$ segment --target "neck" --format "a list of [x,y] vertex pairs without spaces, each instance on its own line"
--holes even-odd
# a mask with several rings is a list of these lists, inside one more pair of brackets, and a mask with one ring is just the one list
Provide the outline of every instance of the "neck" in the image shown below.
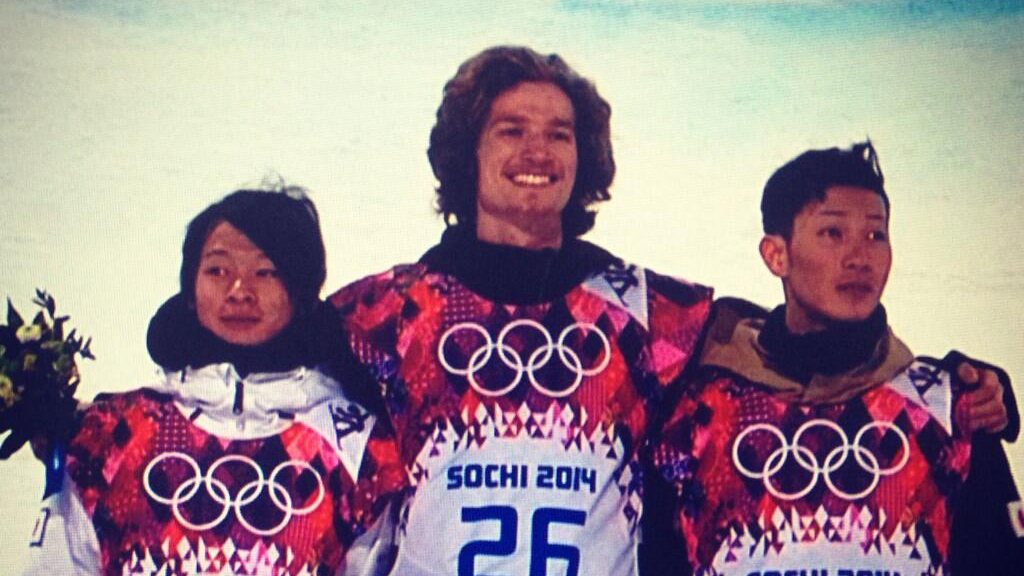
[[537,217],[533,215],[527,215],[521,218],[501,218],[478,210],[476,233],[479,240],[493,244],[506,245],[535,250],[550,248],[559,249],[563,243],[560,214],[550,217]]
[[809,313],[798,306],[793,305],[785,306],[785,325],[788,332],[794,335],[801,335],[825,331],[828,325],[828,319]]
[[551,301],[562,297],[586,279],[618,261],[614,256],[595,246],[579,239],[569,238],[558,249],[550,248],[534,249],[482,240],[478,237],[475,227],[456,225],[446,229],[439,244],[430,249],[420,260],[431,270],[453,276],[475,294],[498,303],[524,305]]
[[326,304],[318,304],[313,311],[293,319],[291,323],[268,341],[256,346],[243,346],[231,344],[219,338],[199,323],[194,310],[190,309],[184,298],[179,293],[163,304],[151,320],[147,337],[147,344],[152,358],[165,369],[173,371],[189,366],[196,368],[210,364],[230,362],[243,377],[252,372],[285,372],[300,366],[314,366],[326,362],[337,349],[340,335],[334,309]]
[[758,337],[758,342],[771,353],[773,359],[784,372],[801,381],[808,379],[815,373],[833,375],[848,371],[859,365],[869,361],[887,330],[886,316],[883,308],[879,306],[865,320],[845,322],[827,319],[820,329],[806,329],[800,332],[795,331],[789,321],[790,305],[778,307],[770,313]]

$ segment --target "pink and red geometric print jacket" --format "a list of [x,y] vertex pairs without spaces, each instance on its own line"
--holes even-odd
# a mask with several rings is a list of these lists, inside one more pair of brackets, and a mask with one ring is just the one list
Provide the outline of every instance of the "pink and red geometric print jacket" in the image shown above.
[[404,483],[403,471],[394,465],[394,450],[389,437],[381,435],[374,416],[342,396],[339,383],[317,370],[301,368],[286,373],[238,375],[229,363],[169,373],[151,388],[99,397],[85,412],[81,428],[68,447],[67,475],[63,489],[46,500],[33,539],[31,574],[181,575],[222,574],[289,576],[339,573],[346,555],[356,548],[373,546],[366,533],[378,515],[383,496]]
[[560,251],[533,251],[481,243],[450,228],[442,241],[417,264],[400,266],[350,285],[329,298],[342,314],[354,353],[383,384],[386,404],[412,484],[398,525],[397,575],[547,574],[627,576],[637,574],[638,519],[642,509],[639,452],[660,399],[691,358],[710,307],[710,290],[626,264],[590,244],[569,239]]

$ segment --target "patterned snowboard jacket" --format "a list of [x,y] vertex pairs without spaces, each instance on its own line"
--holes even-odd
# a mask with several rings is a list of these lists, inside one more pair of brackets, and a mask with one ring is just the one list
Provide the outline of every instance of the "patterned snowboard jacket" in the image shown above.
[[402,484],[403,471],[394,464],[394,450],[389,437],[379,435],[375,416],[341,396],[339,383],[319,371],[302,368],[287,373],[238,375],[229,363],[165,374],[165,380],[152,387],[121,394],[101,395],[84,413],[81,429],[70,443],[63,489],[45,501],[33,536],[30,574],[182,575],[217,574],[288,576],[338,573],[346,554],[373,545],[370,528],[384,499],[382,495]]
[[[654,455],[655,464],[676,487],[680,499],[678,515],[692,571],[700,575],[765,575],[837,576],[862,574],[916,576],[950,573],[951,531],[971,462],[971,436],[964,432],[968,406],[962,387],[951,373],[958,361],[915,357],[888,329],[868,362],[836,376],[817,375],[802,387],[845,387],[851,392],[827,402],[800,402],[786,397],[787,379],[756,339],[763,321],[726,319],[712,326],[697,375],[681,398]],[[1005,517],[989,516],[985,528],[998,530]]]
[[558,250],[535,251],[482,243],[454,228],[419,263],[397,267],[347,286],[329,299],[341,312],[354,352],[383,384],[385,401],[409,475],[409,494],[398,521],[398,559],[393,574],[470,576],[487,574],[627,576],[635,574],[641,500],[638,449],[645,442],[653,408],[690,358],[710,308],[710,290],[627,264],[594,246],[575,239]]

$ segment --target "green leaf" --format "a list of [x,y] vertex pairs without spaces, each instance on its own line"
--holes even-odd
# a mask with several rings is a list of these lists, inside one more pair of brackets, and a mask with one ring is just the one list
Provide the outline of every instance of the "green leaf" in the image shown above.
[[39,306],[45,308],[51,318],[54,316],[55,310],[55,300],[47,291],[37,288],[35,289],[36,297],[33,302]]
[[90,349],[91,341],[91,337],[86,340],[86,341],[84,346],[81,351],[82,357],[90,359],[95,360],[95,356],[93,354]]
[[19,449],[28,441],[29,437],[27,432],[22,430],[13,430],[0,447],[0,460],[6,460]]
[[14,307],[9,298],[8,297],[7,304],[8,302],[7,320],[8,324],[12,329],[16,329],[20,327],[24,324],[24,321],[20,315]]
[[63,328],[64,330],[64,323],[70,318],[67,316],[60,316],[62,317],[55,318],[53,328],[54,334],[54,338],[60,340],[64,340]]

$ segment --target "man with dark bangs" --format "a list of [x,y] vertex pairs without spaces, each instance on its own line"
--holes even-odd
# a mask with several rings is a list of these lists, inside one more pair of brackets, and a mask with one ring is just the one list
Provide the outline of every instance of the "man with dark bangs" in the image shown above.
[[[778,169],[766,183],[761,204],[765,234],[758,247],[766,267],[781,280],[786,303],[762,316],[746,301],[719,300],[700,360],[654,454],[654,462],[676,488],[689,562],[696,574],[1008,574],[1024,563],[1024,540],[1013,536],[1010,514],[1019,498],[998,436],[972,433],[985,418],[971,413],[965,380],[975,380],[962,355],[954,352],[941,359],[914,356],[887,324],[885,309],[880,303],[892,262],[889,228],[890,203],[874,147],[869,141],[846,149],[809,150]],[[1011,442],[1017,434],[1016,422],[1003,433]]]

